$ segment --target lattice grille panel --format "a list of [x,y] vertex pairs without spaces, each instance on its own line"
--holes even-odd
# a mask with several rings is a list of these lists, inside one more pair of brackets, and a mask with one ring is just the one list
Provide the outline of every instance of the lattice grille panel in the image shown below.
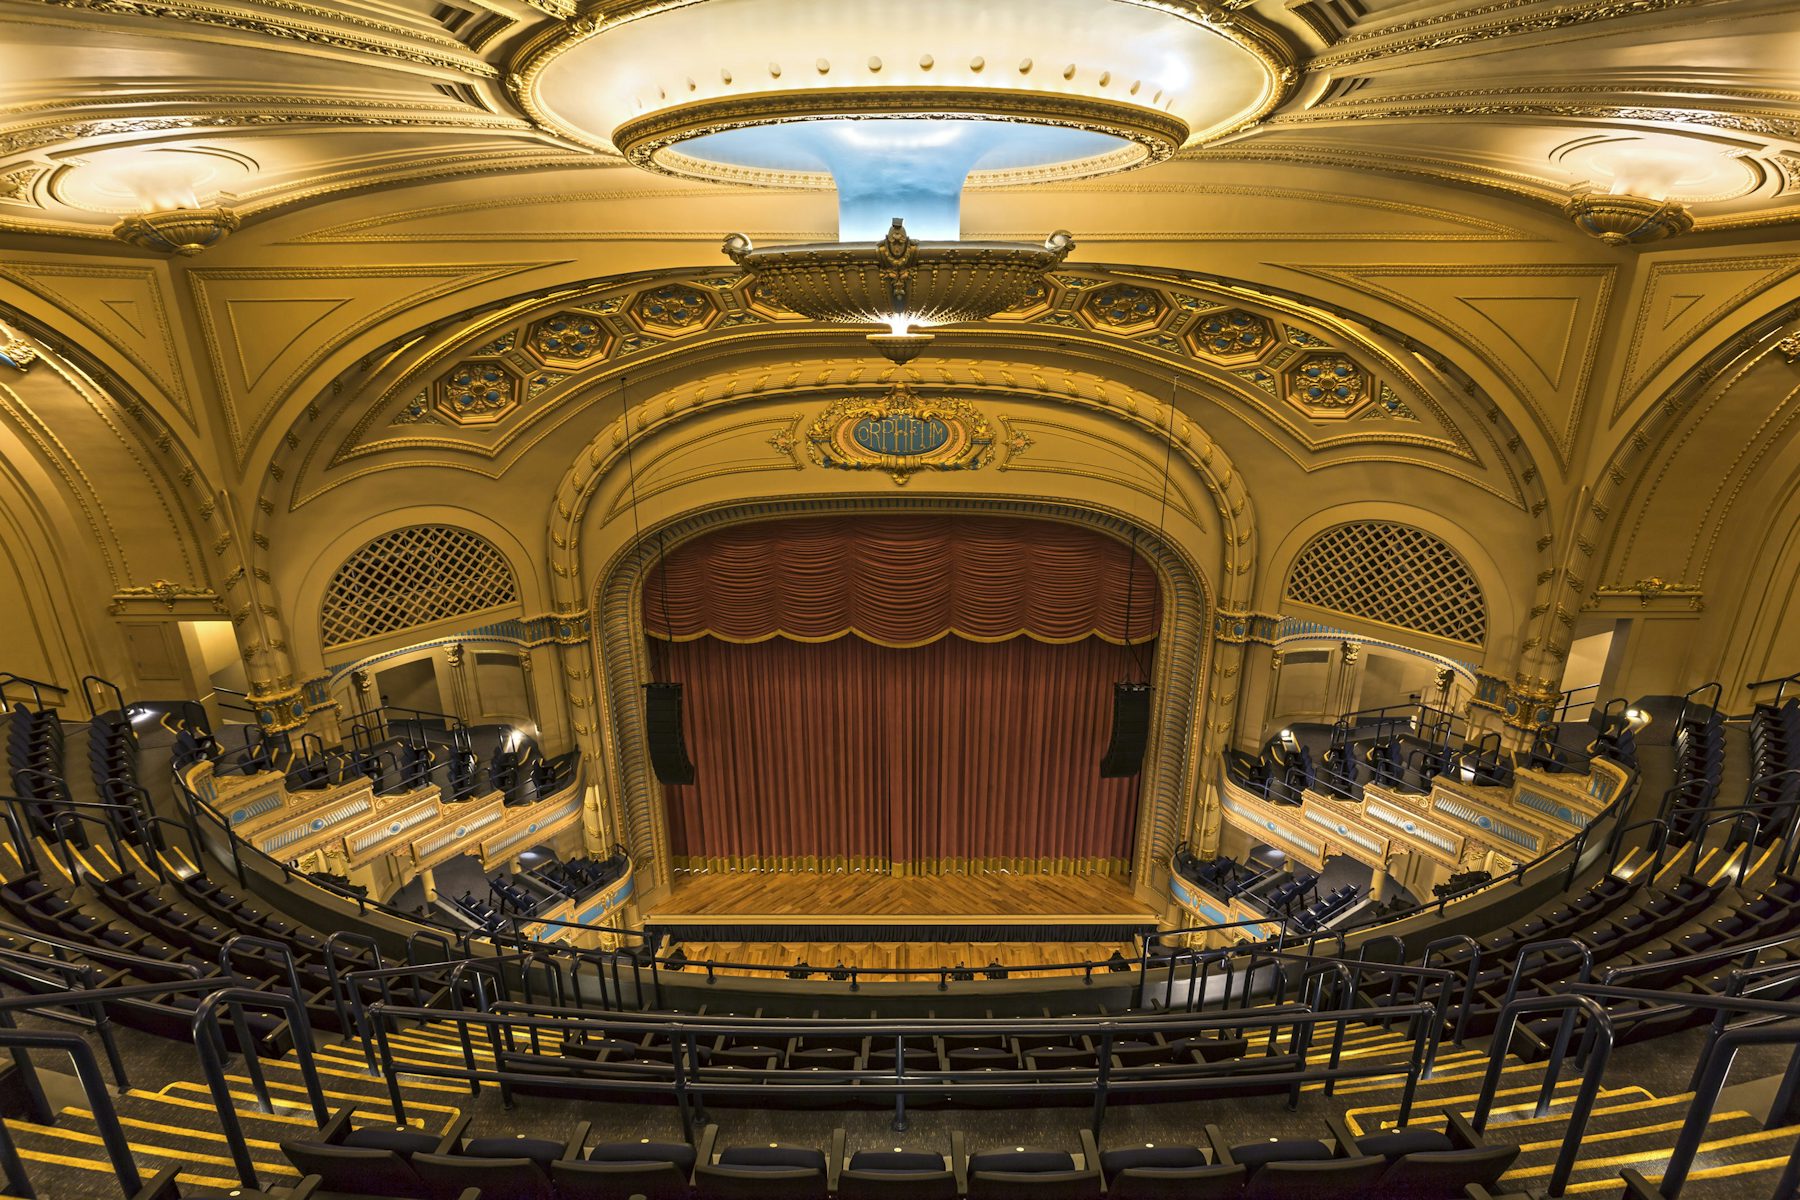
[[1292,570],[1285,589],[1287,599],[1475,646],[1485,643],[1487,619],[1482,591],[1466,565],[1448,544],[1429,533],[1403,525],[1373,522],[1340,525],[1315,538],[1301,553]]
[[461,528],[431,525],[407,527],[379,537],[351,556],[338,570],[327,589],[321,616],[323,644],[329,647],[514,602],[518,593],[515,576],[499,549],[482,537]]

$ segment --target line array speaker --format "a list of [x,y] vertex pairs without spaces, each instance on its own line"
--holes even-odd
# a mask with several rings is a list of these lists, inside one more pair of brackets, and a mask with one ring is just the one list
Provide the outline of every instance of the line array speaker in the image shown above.
[[646,730],[648,746],[654,773],[660,783],[686,786],[695,782],[696,772],[685,746],[682,724],[682,685],[678,683],[646,683]]
[[1152,689],[1148,684],[1116,683],[1114,688],[1112,733],[1110,742],[1101,763],[1100,774],[1103,778],[1130,777],[1141,771],[1148,735]]

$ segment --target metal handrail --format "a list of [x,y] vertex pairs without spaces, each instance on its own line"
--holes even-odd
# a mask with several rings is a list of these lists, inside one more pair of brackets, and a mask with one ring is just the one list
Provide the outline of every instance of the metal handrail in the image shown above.
[[33,692],[36,710],[40,712],[46,711],[41,693],[46,690],[53,691],[60,695],[67,695],[70,689],[47,681],[38,680],[22,676],[15,673],[0,674],[0,694],[8,686],[17,684],[30,688]]
[[[637,1075],[606,1078],[499,1068],[491,1069],[407,1063],[407,1075],[513,1087],[548,1083],[579,1090],[672,1094],[680,1107],[685,1134],[693,1135],[689,1097],[706,1093],[765,1096],[772,1085],[796,1094],[826,1094],[854,1087],[861,1094],[894,1094],[897,1123],[904,1127],[904,1097],[920,1092],[941,1094],[947,1087],[975,1095],[1094,1094],[1096,1128],[1103,1117],[1109,1089],[1124,1086],[1139,1092],[1190,1089],[1207,1079],[1242,1080],[1245,1076],[1207,1063],[1176,1074],[1166,1066],[1153,1067],[1154,1074],[1130,1075],[1131,1068],[1108,1069],[1113,1038],[1155,1029],[1167,1033],[1238,1028],[1293,1029],[1294,1069],[1255,1073],[1258,1086],[1292,1087],[1335,1079],[1382,1077],[1399,1073],[1393,1064],[1360,1062],[1326,1069],[1306,1065],[1302,1031],[1330,1022],[1360,1022],[1401,1017],[1413,1020],[1415,1048],[1407,1063],[1399,1116],[1402,1123],[1410,1117],[1431,1009],[1429,1005],[1314,1012],[1301,1006],[1195,1016],[1023,1019],[973,1021],[780,1019],[783,1037],[835,1034],[893,1038],[897,1052],[894,1070],[802,1071],[773,1085],[760,1073],[747,1073],[742,1080],[701,1075],[693,1051],[696,1037],[728,1036],[767,1028],[774,1022],[750,1018],[654,1017],[544,1008],[542,1016],[410,1008],[376,1004],[368,1009],[389,1087],[389,1100],[397,1122],[406,1116],[388,1037],[389,1028],[416,1021],[446,1021],[487,1029],[493,1042],[503,1029],[536,1027],[565,1034],[635,1030],[666,1035],[672,1044],[670,1078]],[[1101,1047],[1100,1064],[1094,1071],[1057,1072],[1054,1076],[1022,1070],[940,1071],[909,1074],[904,1053],[906,1039],[1001,1033],[1088,1037]]]
[[[279,1009],[288,1019],[289,1029],[306,1029],[305,1007],[302,997],[233,986],[218,989],[198,1004],[191,1025],[193,1041],[241,1183],[245,1188],[256,1189],[260,1186],[224,1070],[225,1044],[218,1009],[223,1005],[230,1013],[245,1066],[258,1100],[258,1111],[269,1114],[273,1110],[252,1026],[244,1014],[247,1007]],[[297,1036],[293,1039],[295,1056],[317,1125],[323,1128],[329,1117],[310,1042]]]
[[[1520,1014],[1553,1011],[1563,1013],[1562,1028],[1567,1029],[1578,1011],[1587,1017],[1587,1032],[1583,1043],[1591,1046],[1580,1087],[1569,1115],[1566,1132],[1551,1175],[1548,1196],[1561,1197],[1566,1190],[1615,1040],[1612,1021],[1605,1008],[1589,996],[1574,993],[1510,999],[1501,1010],[1491,1044],[1489,1061],[1471,1123],[1477,1131],[1485,1132]],[[1559,1038],[1558,1052],[1548,1061],[1535,1113],[1539,1118],[1548,1112],[1562,1063],[1563,1040]]]
[[[1685,1184],[1738,1051],[1745,1046],[1776,1045],[1800,1045],[1800,1025],[1791,1018],[1800,1018],[1800,1003],[1692,996],[1696,1006],[1710,1007],[1721,1004],[1752,1011],[1771,1013],[1787,1019],[1774,1023],[1745,1024],[1727,1028],[1704,1051],[1696,1076],[1697,1082],[1682,1128],[1671,1151],[1659,1187],[1664,1200],[1677,1200]],[[1796,1068],[1790,1067],[1788,1078],[1771,1116],[1774,1121],[1793,1120],[1793,1114],[1783,1111],[1783,1102],[1793,1104],[1791,1087]],[[1632,998],[1633,989],[1589,988],[1594,994],[1627,993],[1616,998]],[[1791,1183],[1795,1167],[1792,1159],[1782,1179]],[[1588,996],[1573,997],[1595,1003]],[[1662,996],[1668,993],[1645,993],[1650,996]]]
[[[1667,822],[1660,818],[1650,818],[1625,825],[1616,825],[1609,841],[1609,855],[1605,872],[1607,876],[1613,876],[1625,847],[1626,836],[1635,830],[1642,828],[1652,828],[1657,832],[1652,843],[1655,849],[1648,875],[1653,881],[1663,865],[1663,857],[1667,850],[1669,838]],[[1649,843],[1644,849],[1651,848]]]
[[[1680,960],[1681,969],[1690,973],[1694,964],[1723,959],[1734,959],[1786,944],[1800,939],[1800,931],[1766,935],[1752,940],[1684,953]],[[1609,986],[1620,980],[1661,973],[1670,969],[1667,962],[1620,966],[1608,969],[1601,976],[1599,984]]]
[[[46,958],[21,951],[0,949],[0,974],[15,983],[43,985],[45,1003],[30,1010],[42,1019],[64,1022],[93,1030],[102,1045],[115,1085],[122,1095],[130,1089],[129,1077],[117,1044],[115,1030],[104,1005],[97,1000],[81,1006],[88,1014],[55,1012],[54,994],[96,987],[98,971],[94,967],[57,958]],[[48,1124],[54,1115],[44,1101],[34,1075],[24,1079],[28,1096],[37,1112],[33,1119]]]
[[[40,943],[65,952],[76,953],[101,963],[129,970],[147,968],[182,973],[195,980],[212,977],[195,965],[145,957],[109,947],[94,946],[5,922],[0,922],[0,935],[11,936],[32,943]],[[6,1001],[0,998],[0,1008],[6,1007]],[[167,990],[174,990],[171,984],[162,986]]]
[[[32,1070],[25,1052],[34,1049],[62,1051],[70,1056],[104,1149],[125,1198],[132,1200],[142,1187],[142,1179],[91,1047],[79,1033],[0,1028],[0,1048],[10,1049],[27,1070]],[[35,1195],[10,1135],[0,1125],[0,1170],[4,1173],[8,1193],[21,1196]]]
[[1791,683],[1800,683],[1800,673],[1751,682],[1746,685],[1746,690],[1755,690],[1772,684],[1779,685],[1773,705],[1778,708],[1782,701],[1787,685]]
[[1690,702],[1702,693],[1709,692],[1713,693],[1713,702],[1708,709],[1709,714],[1719,714],[1723,696],[1723,686],[1716,680],[1696,687],[1684,694],[1682,704],[1671,732],[1671,742],[1687,722]]
[[118,711],[122,717],[129,717],[128,706],[121,689],[113,682],[97,675],[90,674],[83,676],[81,683],[82,694],[90,718],[98,716],[99,712],[94,703],[93,698],[95,690],[106,691],[111,690],[118,703]]

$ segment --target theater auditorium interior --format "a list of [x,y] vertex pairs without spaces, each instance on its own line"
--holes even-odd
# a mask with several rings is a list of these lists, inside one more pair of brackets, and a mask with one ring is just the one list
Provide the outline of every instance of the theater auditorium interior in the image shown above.
[[278,1197],[288,1200],[1543,1200],[1800,1200],[1800,7],[1773,0],[0,0],[0,1099],[0,1196],[52,1200]]

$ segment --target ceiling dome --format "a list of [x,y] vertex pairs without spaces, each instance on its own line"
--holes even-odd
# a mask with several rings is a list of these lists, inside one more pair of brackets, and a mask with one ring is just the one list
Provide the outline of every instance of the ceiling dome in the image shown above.
[[[981,186],[1099,174],[1157,160],[1255,121],[1282,97],[1285,63],[1211,6],[1182,0],[985,0],[977,12],[960,0],[660,0],[609,7],[543,46],[521,72],[519,97],[539,120],[572,139],[666,173],[733,182],[809,187],[832,187],[832,154],[857,139],[845,125],[878,119],[933,120],[965,162],[970,185]],[[997,121],[1019,136],[980,136]],[[786,136],[768,136],[769,127],[789,127]]]

